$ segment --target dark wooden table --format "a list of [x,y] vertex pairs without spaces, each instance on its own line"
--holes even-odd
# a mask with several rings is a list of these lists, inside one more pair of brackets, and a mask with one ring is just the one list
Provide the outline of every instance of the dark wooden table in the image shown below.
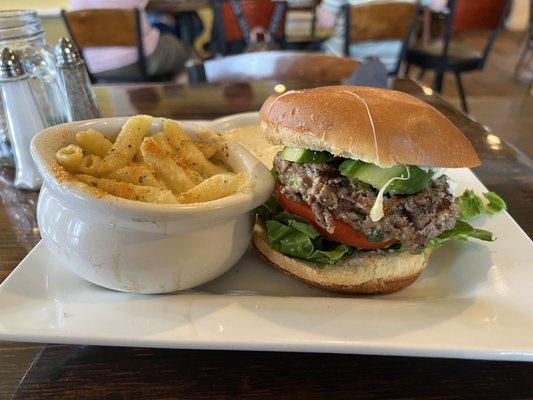
[[[0,343],[0,398],[33,399],[75,399],[82,398],[113,399],[148,398],[219,399],[248,398],[259,399],[282,398],[300,399],[315,398],[377,398],[472,399],[485,398],[506,399],[533,398],[533,363],[345,355],[177,350],[85,346]],[[147,86],[103,86],[96,89],[104,115],[128,115],[143,113],[182,119],[212,118],[237,112],[257,110],[278,82],[219,86],[213,85],[186,87],[157,85]],[[472,141],[484,163],[475,172],[491,190],[495,190],[507,200],[510,212],[530,237],[533,232],[533,214],[530,202],[533,197],[533,163],[519,151],[500,141],[495,135],[432,93],[407,80],[397,80],[395,88],[423,99],[436,107],[452,120]],[[10,186],[11,170],[2,168],[0,175],[0,279],[4,279],[40,238],[35,221],[35,193],[16,190]],[[288,89],[302,87],[296,84],[284,83]]]

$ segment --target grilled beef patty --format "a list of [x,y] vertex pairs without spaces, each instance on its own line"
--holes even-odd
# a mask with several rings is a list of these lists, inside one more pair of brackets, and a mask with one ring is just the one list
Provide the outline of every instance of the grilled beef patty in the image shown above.
[[283,160],[278,152],[273,164],[282,183],[281,192],[290,199],[308,204],[313,211],[317,224],[329,232],[334,232],[333,218],[343,220],[365,234],[370,241],[378,242],[384,239],[393,238],[400,242],[411,253],[421,253],[429,240],[446,230],[453,228],[458,218],[458,209],[449,190],[446,175],[430,181],[421,192],[411,195],[384,195],[384,217],[379,221],[373,222],[370,217],[370,211],[377,197],[378,191],[366,183],[343,176],[334,163],[319,163],[299,164]]

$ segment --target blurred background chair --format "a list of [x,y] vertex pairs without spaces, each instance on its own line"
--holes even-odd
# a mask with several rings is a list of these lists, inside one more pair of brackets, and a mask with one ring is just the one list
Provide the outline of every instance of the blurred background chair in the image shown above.
[[317,7],[320,0],[305,0],[296,2],[288,1],[287,11],[284,30],[285,42],[286,49],[305,50],[314,43],[317,37],[316,23],[317,15]]
[[62,18],[71,37],[82,53],[93,81],[108,82],[125,82],[170,80],[174,76],[184,72],[186,60],[191,56],[191,49],[171,33],[162,31],[151,25],[144,10],[145,0],[129,0],[125,2],[121,0],[71,0],[71,11],[62,13]]
[[236,54],[250,50],[254,39],[252,37],[255,32],[259,31],[271,37],[271,44],[283,47],[284,41],[284,26],[287,4],[283,1],[259,0],[214,0],[214,10],[215,16],[213,30],[213,44],[215,48],[215,53],[225,55]]
[[332,56],[318,53],[285,51],[267,51],[241,54],[205,61],[204,65],[206,81],[218,83],[223,82],[239,82],[246,81],[269,80],[308,82],[338,82],[349,77],[360,65],[358,61],[348,58]]
[[[454,75],[463,110],[469,112],[461,76],[463,72],[478,70],[482,70],[495,40],[503,25],[504,19],[509,9],[510,0],[450,0],[445,26],[443,38],[426,45],[417,45],[407,50],[406,60],[407,64],[406,74],[408,74],[410,65],[416,65],[422,69],[418,79],[422,79],[424,72],[429,69],[435,71],[435,77],[433,88],[436,92],[441,92],[445,72],[452,72]],[[481,51],[467,47],[452,38],[454,33],[481,30],[490,31],[485,46]]]
[[[82,54],[84,49],[90,47],[106,47],[119,46],[134,47],[137,49],[138,57],[137,63],[139,72],[138,81],[158,80],[162,77],[149,78],[146,63],[141,31],[140,13],[138,9],[89,9],[91,10],[68,11],[62,10],[61,14],[69,34],[76,46],[80,49]],[[97,80],[94,74],[89,71],[90,76],[93,83]],[[120,25],[120,29],[116,28]]]
[[212,5],[212,0],[191,0],[187,1],[179,0],[149,0],[145,9],[148,15],[151,25],[159,29],[164,33],[169,31],[179,37],[181,41],[194,49],[202,58],[208,58],[210,54],[206,47],[210,43],[214,16]]
[[397,75],[409,41],[416,27],[419,6],[417,2],[407,1],[386,1],[366,4],[345,4],[343,10],[345,31],[344,36],[344,57],[354,56],[352,44],[365,43],[369,44],[364,57],[377,56],[383,63],[388,64],[378,53],[372,54],[372,46],[379,47],[381,41],[399,41],[399,50],[392,56],[396,58],[392,65],[387,65],[389,74],[393,76]]

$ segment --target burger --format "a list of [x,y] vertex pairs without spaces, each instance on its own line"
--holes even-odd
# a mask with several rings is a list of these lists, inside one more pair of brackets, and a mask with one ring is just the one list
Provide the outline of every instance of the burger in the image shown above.
[[505,208],[504,201],[493,192],[484,193],[482,198],[469,190],[455,198],[455,184],[445,173],[445,168],[477,167],[480,161],[470,142],[444,115],[421,100],[397,91],[353,86],[330,86],[273,95],[265,102],[260,111],[260,129],[270,143],[285,146],[275,157],[272,172],[276,181],[275,191],[271,199],[259,208],[253,233],[253,244],[261,256],[284,273],[314,286],[336,292],[352,294],[374,294],[395,292],[414,282],[425,268],[432,250],[448,240],[474,238],[490,241],[495,239],[490,232],[472,227],[465,220],[482,213],[495,213]]

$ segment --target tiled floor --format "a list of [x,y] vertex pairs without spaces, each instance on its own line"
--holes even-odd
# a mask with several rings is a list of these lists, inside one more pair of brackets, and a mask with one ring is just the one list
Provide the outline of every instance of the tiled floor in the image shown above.
[[[464,74],[463,79],[471,114],[476,120],[489,127],[498,135],[521,150],[531,158],[533,158],[533,97],[528,90],[533,74],[531,70],[533,63],[533,55],[530,58],[529,74],[526,67],[518,80],[513,75],[515,66],[522,48],[523,33],[503,32],[497,40],[487,63],[483,71]],[[454,78],[450,75],[445,78],[442,95],[453,103],[459,106]],[[476,34],[470,34],[460,39],[471,46],[477,48],[482,48],[485,42],[483,36]],[[428,73],[424,79],[424,83],[431,85],[433,80],[432,74]],[[415,77],[417,72],[415,69],[410,75]]]

